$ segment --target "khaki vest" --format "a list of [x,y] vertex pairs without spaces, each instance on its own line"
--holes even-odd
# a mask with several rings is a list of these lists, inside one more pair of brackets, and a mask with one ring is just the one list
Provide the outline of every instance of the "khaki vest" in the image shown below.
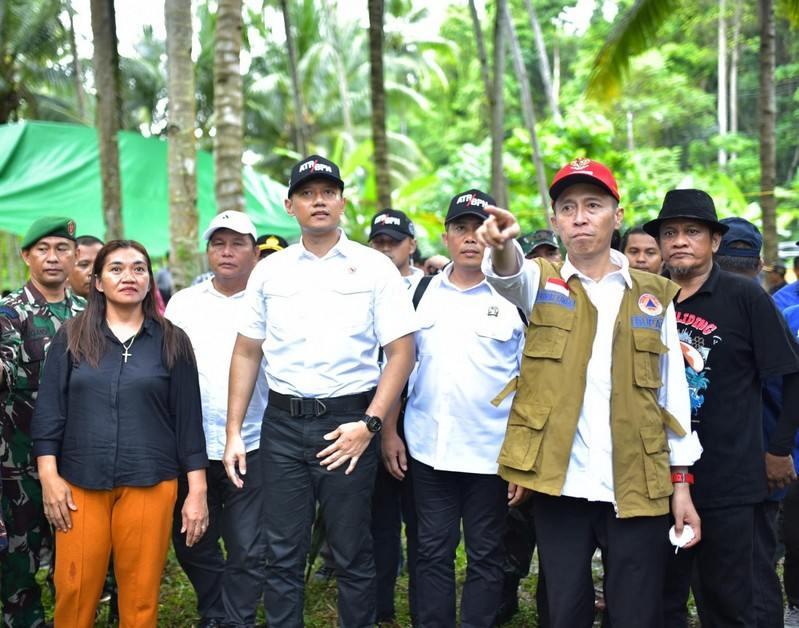
[[[597,314],[576,274],[568,280],[569,297],[557,290],[561,265],[540,261],[541,275],[536,302],[531,313],[517,388],[499,458],[499,474],[507,480],[542,493],[559,495],[564,483],[585,391],[587,367],[596,330]],[[625,288],[614,330],[611,382],[611,412],[612,461],[616,507],[619,517],[662,515],[669,511],[669,497],[672,492],[666,426],[679,436],[686,434],[676,419],[658,404],[658,393],[661,385],[660,358],[668,349],[660,340],[666,309],[678,291],[677,285],[657,275],[630,269],[632,289]]]

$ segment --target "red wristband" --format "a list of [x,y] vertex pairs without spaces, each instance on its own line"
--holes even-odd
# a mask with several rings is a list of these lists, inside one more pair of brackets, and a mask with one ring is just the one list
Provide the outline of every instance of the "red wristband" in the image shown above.
[[692,473],[684,472],[671,472],[671,483],[686,483],[690,485],[694,484],[694,477]]

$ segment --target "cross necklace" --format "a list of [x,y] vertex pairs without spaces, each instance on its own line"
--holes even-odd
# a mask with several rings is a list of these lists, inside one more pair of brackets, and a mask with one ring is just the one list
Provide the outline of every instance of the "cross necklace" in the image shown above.
[[124,350],[122,355],[124,359],[124,363],[127,363],[129,357],[133,356],[129,351],[129,350],[136,338],[135,333],[130,339],[127,344],[125,343],[121,343]]

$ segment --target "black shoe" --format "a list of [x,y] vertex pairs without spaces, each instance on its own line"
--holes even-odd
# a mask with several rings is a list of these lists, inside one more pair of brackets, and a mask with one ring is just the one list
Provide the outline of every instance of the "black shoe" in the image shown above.
[[313,575],[313,579],[318,582],[328,582],[335,578],[335,569],[326,565],[322,565]]
[[495,625],[501,625],[510,621],[519,610],[518,589],[520,578],[513,576],[506,575],[503,585],[502,599],[495,621]]
[[224,624],[222,620],[215,618],[208,619],[203,619],[198,623],[197,628],[222,628]]

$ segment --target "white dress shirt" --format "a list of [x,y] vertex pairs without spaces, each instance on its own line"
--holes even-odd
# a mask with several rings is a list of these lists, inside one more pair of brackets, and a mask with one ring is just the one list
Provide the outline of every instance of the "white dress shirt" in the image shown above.
[[[197,362],[202,404],[203,420],[208,456],[210,460],[221,460],[225,448],[229,371],[233,348],[237,335],[236,321],[245,296],[244,290],[228,297],[214,289],[212,278],[178,292],[169,300],[165,312],[166,318],[186,332],[192,344]],[[258,449],[262,419],[268,396],[268,389],[265,378],[260,374],[242,425],[241,434],[247,452]]]
[[413,458],[438,470],[486,474],[496,474],[498,466],[496,461],[503,441],[512,395],[495,408],[490,402],[517,374],[524,335],[524,327],[516,307],[502,297],[485,281],[465,290],[457,287],[450,282],[452,266],[448,267],[433,278],[420,302],[417,312],[420,328],[416,335],[418,359],[404,417],[404,431],[410,453]]
[[421,279],[425,276],[422,270],[413,266],[410,266],[410,274],[402,277],[404,283],[412,296]]
[[301,242],[273,254],[258,263],[249,280],[238,327],[239,334],[262,341],[266,376],[270,389],[286,395],[325,398],[365,392],[375,387],[379,379],[378,348],[415,331],[417,327],[410,296],[396,267],[384,254],[349,240],[341,230],[339,242],[321,259],[307,250]]
[[[566,477],[560,494],[595,501],[614,502],[614,491],[610,418],[611,373],[613,330],[625,289],[632,286],[627,257],[617,251],[610,250],[610,260],[618,269],[595,281],[578,271],[567,258],[561,270],[561,276],[565,281],[576,274],[597,312],[597,326],[587,370],[586,386]],[[691,432],[689,396],[676,324],[674,306],[670,303],[667,308],[660,338],[669,351],[661,356],[662,385],[658,395],[659,404],[671,413],[688,434],[680,438],[667,429],[671,466],[689,466],[700,457],[702,450],[696,432]],[[501,277],[493,272],[490,252],[485,256],[482,267],[487,279],[501,294],[526,311],[530,312],[536,300],[541,270],[535,260],[525,261],[520,246],[514,242],[520,271],[514,275]]]

